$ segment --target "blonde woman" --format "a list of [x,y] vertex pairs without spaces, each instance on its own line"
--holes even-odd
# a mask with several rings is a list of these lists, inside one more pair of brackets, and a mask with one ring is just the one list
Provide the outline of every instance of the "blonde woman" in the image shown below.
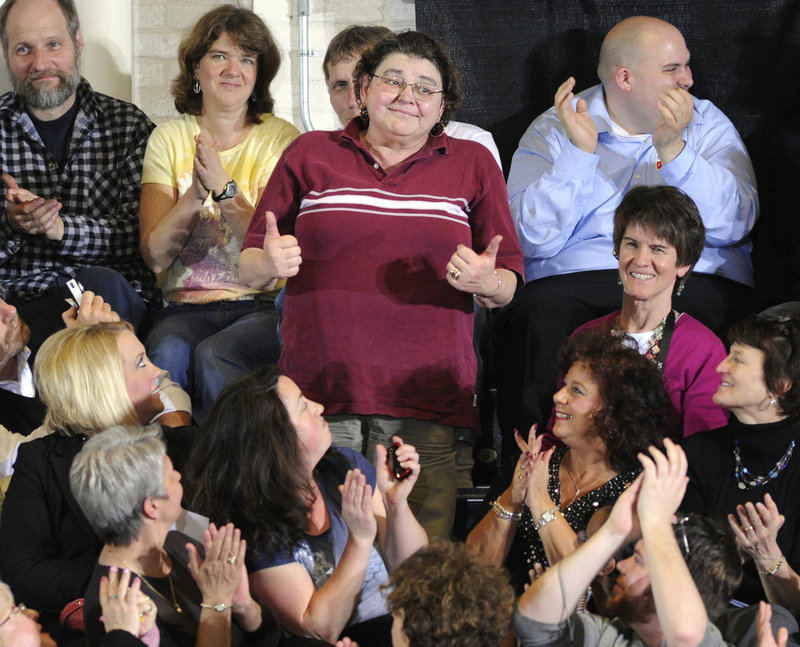
[[[66,604],[83,595],[102,545],[91,529],[70,491],[68,476],[72,460],[88,438],[103,430],[119,424],[136,425],[146,423],[156,417],[163,407],[159,394],[165,375],[164,371],[150,363],[142,345],[125,322],[112,322],[91,326],[79,325],[60,331],[46,340],[37,355],[34,372],[38,392],[48,408],[44,423],[49,435],[21,446],[3,506],[3,522],[0,526],[0,567],[2,575],[25,605],[40,610],[43,626],[57,631],[56,617]],[[170,451],[177,464],[181,464],[181,448],[188,446],[188,427],[164,431]]]

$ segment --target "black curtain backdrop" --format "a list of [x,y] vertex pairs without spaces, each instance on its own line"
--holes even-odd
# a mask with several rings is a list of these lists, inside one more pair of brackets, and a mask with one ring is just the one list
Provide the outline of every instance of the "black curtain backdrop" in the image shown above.
[[449,45],[461,74],[465,97],[456,119],[481,126],[492,132],[499,148],[506,174],[513,154],[525,129],[536,116],[552,106],[555,89],[569,76],[575,76],[577,92],[597,83],[596,68],[600,44],[606,32],[621,19],[633,15],[651,15],[669,21],[682,31],[691,54],[695,96],[713,101],[733,121],[744,139],[756,167],[763,213],[755,233],[757,286],[764,305],[800,296],[800,74],[800,0],[705,0],[684,1],[510,0],[416,0],[417,29],[432,35]]

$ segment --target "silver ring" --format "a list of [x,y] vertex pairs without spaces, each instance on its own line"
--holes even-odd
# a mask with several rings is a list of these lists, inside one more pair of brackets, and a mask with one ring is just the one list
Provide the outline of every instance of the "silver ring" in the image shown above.
[[229,556],[226,561],[227,561],[228,564],[235,565],[236,561],[236,557],[234,556]]
[[454,267],[453,269],[449,270],[449,276],[455,280],[459,280],[458,279],[461,273],[460,270]]
[[748,532],[755,529],[754,528],[753,526],[748,526],[743,528],[743,532]]

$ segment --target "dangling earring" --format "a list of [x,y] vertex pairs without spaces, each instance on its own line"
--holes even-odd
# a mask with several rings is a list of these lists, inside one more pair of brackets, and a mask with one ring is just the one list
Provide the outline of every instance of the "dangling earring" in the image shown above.
[[369,116],[366,105],[362,102],[359,107],[359,116],[361,120],[365,123],[369,121]]
[[445,133],[444,125],[441,121],[435,124],[429,133],[430,136],[436,138],[440,137]]
[[684,276],[679,279],[676,291],[676,296],[681,296],[685,288],[686,278],[686,276]]
[[193,91],[196,95],[201,93],[201,87],[199,82],[200,81],[195,78],[193,87]]
[[257,99],[257,98],[254,91],[249,98],[250,102],[255,103]]

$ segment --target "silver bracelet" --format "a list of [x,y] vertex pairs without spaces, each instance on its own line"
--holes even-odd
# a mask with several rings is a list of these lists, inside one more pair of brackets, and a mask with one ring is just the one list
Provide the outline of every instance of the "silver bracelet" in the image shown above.
[[514,522],[519,522],[522,517],[522,513],[515,513],[508,510],[503,507],[500,503],[499,498],[492,501],[492,509],[495,514],[500,518],[507,521]]
[[535,523],[534,530],[538,532],[542,528],[551,522],[555,520],[560,512],[560,508],[556,506],[552,508],[545,511],[542,515],[538,523]]
[[226,604],[221,602],[217,604],[212,605],[204,602],[200,602],[200,607],[206,609],[210,609],[221,613],[228,609],[232,609],[234,604]]

